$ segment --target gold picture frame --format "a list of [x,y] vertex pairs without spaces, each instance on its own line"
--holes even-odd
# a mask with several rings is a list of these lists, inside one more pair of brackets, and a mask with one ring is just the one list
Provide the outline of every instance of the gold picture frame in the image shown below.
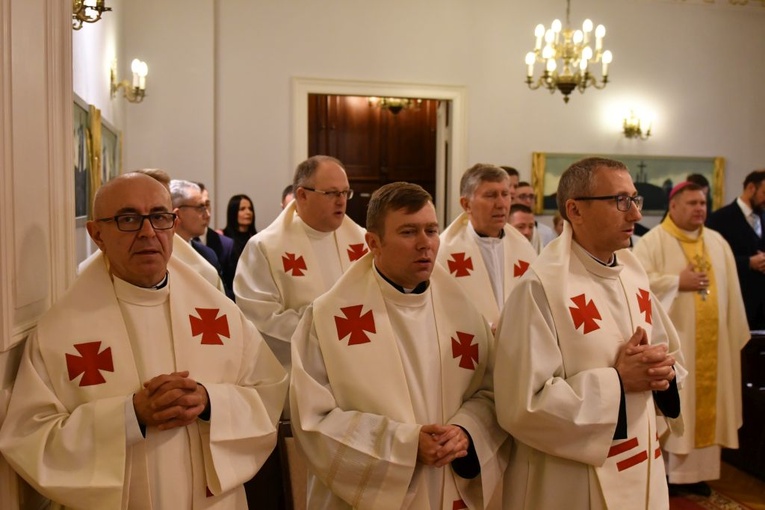
[[[610,155],[599,156],[623,162],[629,169],[639,194],[645,197],[643,215],[661,215],[666,211],[668,204],[668,194],[673,185],[683,181],[691,173],[702,174],[710,183],[710,194],[713,210],[722,206],[724,198],[724,183],[725,161],[723,157],[686,157],[664,156]],[[552,214],[558,209],[555,200],[558,182],[562,173],[573,163],[591,155],[581,154],[532,152],[532,184],[536,197],[535,214]]]

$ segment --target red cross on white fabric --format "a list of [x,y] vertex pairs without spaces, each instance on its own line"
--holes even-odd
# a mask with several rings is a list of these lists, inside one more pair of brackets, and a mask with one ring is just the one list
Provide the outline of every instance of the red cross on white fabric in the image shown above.
[[640,288],[637,294],[637,300],[639,307],[639,311],[645,314],[645,320],[648,324],[652,324],[652,303],[649,291]]
[[459,367],[467,369],[474,370],[479,360],[479,348],[478,343],[472,344],[474,335],[467,333],[457,331],[457,339],[452,337],[452,350],[453,358],[460,358]]
[[283,265],[285,273],[291,272],[291,275],[296,277],[304,275],[303,271],[307,271],[307,267],[304,258],[301,256],[298,257],[293,253],[284,252],[286,253],[282,257]]
[[601,328],[595,321],[602,319],[600,314],[592,299],[588,302],[584,294],[579,295],[571,298],[576,307],[569,307],[570,312],[576,329],[583,325],[583,333],[586,334]]
[[350,261],[352,262],[357,260],[364,256],[368,251],[368,250],[364,243],[359,243],[357,244],[350,244],[347,250],[348,256]]
[[109,346],[101,352],[99,352],[102,341],[95,341],[78,344],[74,344],[74,348],[80,353],[80,356],[69,354],[65,355],[67,365],[69,380],[73,380],[82,373],[83,375],[79,383],[79,387],[102,384],[106,382],[100,370],[114,372],[113,362],[111,349]]
[[200,317],[189,315],[192,336],[202,335],[201,345],[223,345],[222,336],[230,339],[229,325],[225,314],[220,317],[216,317],[221,309],[215,309],[195,308]]
[[519,259],[517,263],[514,266],[514,277],[518,278],[522,276],[526,272],[530,265],[530,263],[526,261]]
[[342,341],[346,336],[350,335],[348,346],[372,342],[365,332],[376,333],[373,311],[371,309],[362,315],[363,304],[340,308],[345,317],[334,316],[338,336],[338,340]]
[[460,277],[469,276],[471,271],[473,270],[472,257],[466,257],[464,252],[450,254],[452,259],[448,260],[447,262],[450,273],[454,273],[455,277]]

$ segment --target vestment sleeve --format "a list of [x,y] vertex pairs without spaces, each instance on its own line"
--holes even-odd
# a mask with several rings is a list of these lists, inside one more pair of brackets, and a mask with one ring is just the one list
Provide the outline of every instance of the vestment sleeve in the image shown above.
[[126,461],[125,405],[128,398],[132,401],[132,395],[100,399],[80,405],[69,411],[54,393],[49,373],[40,353],[36,331],[28,339],[21,361],[8,412],[0,433],[0,449],[11,466],[40,493],[56,502],[66,506],[87,509],[120,509],[122,503]]
[[605,462],[616,428],[620,402],[620,384],[617,372],[611,367],[593,368],[570,376],[566,375],[564,361],[558,343],[557,332],[542,284],[535,275],[527,274],[519,281],[506,302],[497,332],[497,349],[494,386],[498,421],[515,439],[547,454],[597,466]]
[[664,262],[664,254],[661,239],[656,233],[650,233],[640,239],[633,250],[633,253],[638,259],[643,266],[649,278],[650,289],[658,299],[661,304],[666,310],[670,309],[674,300],[678,296],[679,290],[679,274],[667,273],[661,269],[667,266]]
[[294,434],[304,452],[311,470],[324,485],[354,508],[362,509],[383,508],[401,508],[414,474],[419,440],[420,425],[396,422],[384,416],[344,409],[339,406],[329,382],[313,320],[313,308],[309,306],[292,339],[292,368],[290,394],[290,404]]
[[276,445],[276,425],[281,414],[287,390],[288,380],[286,372],[250,322],[241,316],[245,336],[242,358],[236,383],[220,383],[201,381],[208,393],[211,407],[210,422],[197,420],[201,437],[206,469],[208,486],[214,495],[230,490],[250,479],[264,463]]
[[[285,308],[285,300],[273,277],[269,261],[260,240],[252,237],[247,244],[239,260],[234,281],[234,292],[236,296],[236,302],[247,318],[251,320],[268,341],[289,342],[301,317],[301,311]],[[271,344],[271,348],[279,352],[279,347]]]

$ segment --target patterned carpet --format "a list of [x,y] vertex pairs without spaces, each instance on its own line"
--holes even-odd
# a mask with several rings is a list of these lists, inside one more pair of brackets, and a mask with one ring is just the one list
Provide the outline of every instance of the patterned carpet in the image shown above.
[[670,510],[750,510],[750,507],[741,504],[720,493],[713,491],[712,495],[708,498],[694,495],[690,495],[670,498]]

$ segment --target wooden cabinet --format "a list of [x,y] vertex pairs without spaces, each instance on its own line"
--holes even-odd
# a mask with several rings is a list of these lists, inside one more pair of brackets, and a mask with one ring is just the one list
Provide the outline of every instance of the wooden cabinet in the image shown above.
[[423,100],[415,107],[403,109],[397,113],[370,104],[367,97],[309,94],[309,156],[323,154],[338,158],[344,164],[354,196],[348,203],[347,213],[357,223],[364,226],[368,202],[372,192],[386,183],[398,181],[416,182],[435,196],[436,150],[436,128],[438,100]]

